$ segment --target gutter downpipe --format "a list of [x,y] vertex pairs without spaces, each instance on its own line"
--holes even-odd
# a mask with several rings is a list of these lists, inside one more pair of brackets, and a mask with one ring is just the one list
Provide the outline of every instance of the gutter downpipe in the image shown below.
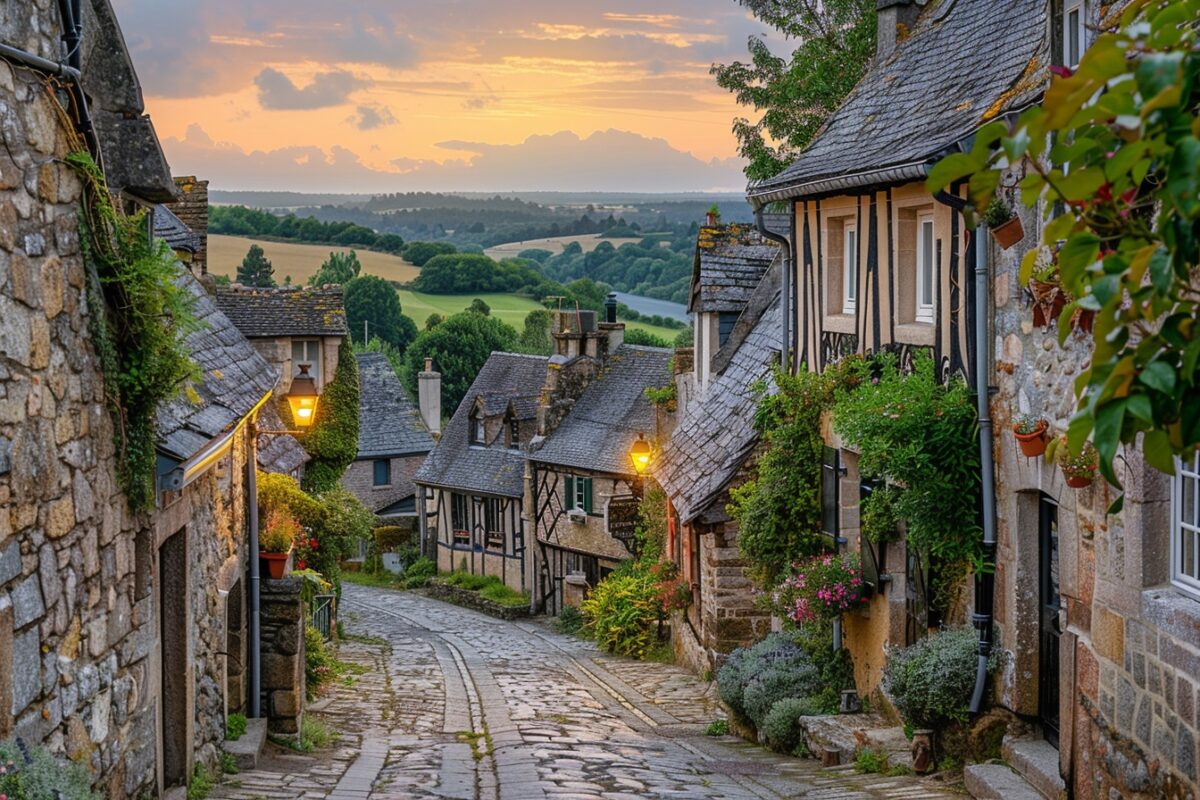
[[[987,666],[993,647],[992,635],[994,598],[994,572],[997,543],[996,526],[994,458],[994,433],[990,412],[989,359],[990,347],[989,300],[988,283],[990,275],[989,251],[986,225],[981,221],[972,234],[975,260],[974,277],[974,304],[972,309],[976,341],[974,366],[981,465],[981,476],[983,539],[983,564],[992,566],[990,571],[976,573],[975,608],[972,621],[979,633],[977,673],[969,708],[970,713],[977,714],[983,705],[988,670]],[[937,201],[960,213],[967,203],[963,199],[942,191],[934,195]]]
[[781,292],[782,303],[781,362],[788,371],[792,370],[790,301],[791,297],[791,241],[786,237],[772,232],[767,229],[763,216],[763,205],[755,201],[754,208],[756,227],[761,236],[780,245],[783,258]]
[[249,570],[248,603],[249,608],[248,631],[249,690],[248,709],[250,718],[259,718],[261,714],[261,654],[260,631],[260,566],[258,554],[259,550],[259,516],[257,486],[257,412],[248,429],[250,455],[247,465],[247,491],[249,518],[248,549]]

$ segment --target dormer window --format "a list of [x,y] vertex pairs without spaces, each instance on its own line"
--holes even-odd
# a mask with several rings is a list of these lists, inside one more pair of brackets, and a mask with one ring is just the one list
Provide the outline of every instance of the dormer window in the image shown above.
[[313,379],[319,390],[323,386],[321,368],[321,343],[317,340],[292,340],[292,373],[293,377],[300,373],[300,364],[308,364],[308,373]]
[[1073,69],[1078,66],[1086,46],[1085,34],[1086,4],[1085,0],[1064,0],[1063,7],[1063,64]]
[[509,414],[506,418],[506,430],[507,446],[511,449],[519,449],[521,443],[520,436],[520,422],[514,414]]
[[477,409],[471,412],[469,420],[469,427],[470,443],[474,445],[485,445],[485,421],[480,411]]

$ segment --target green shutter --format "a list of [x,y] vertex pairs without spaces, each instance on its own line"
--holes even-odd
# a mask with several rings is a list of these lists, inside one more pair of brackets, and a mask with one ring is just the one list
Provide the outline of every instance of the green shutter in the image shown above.
[[571,511],[574,507],[574,482],[575,480],[573,476],[567,476],[565,479],[565,499],[564,508]]
[[584,499],[583,497],[584,510],[587,514],[591,514],[593,510],[592,493],[592,478],[582,478],[583,483]]

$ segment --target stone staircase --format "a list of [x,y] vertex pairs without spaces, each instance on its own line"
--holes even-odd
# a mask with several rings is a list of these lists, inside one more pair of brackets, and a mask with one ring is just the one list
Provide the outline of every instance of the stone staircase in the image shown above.
[[239,771],[248,771],[256,768],[267,737],[267,719],[265,718],[248,719],[245,733],[235,741],[226,740],[222,744],[222,750],[235,758]]
[[964,770],[965,785],[970,795],[978,800],[1066,800],[1067,796],[1065,784],[1059,773],[1059,751],[1043,739],[1005,737],[1002,748],[1004,763],[973,764]]

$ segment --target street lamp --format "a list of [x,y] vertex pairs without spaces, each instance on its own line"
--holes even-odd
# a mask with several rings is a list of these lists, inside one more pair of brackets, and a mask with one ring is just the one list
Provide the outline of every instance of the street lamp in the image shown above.
[[300,428],[309,428],[315,420],[316,410],[319,398],[314,379],[308,374],[309,364],[299,364],[300,374],[293,378],[290,389],[285,396],[290,406],[294,423]]
[[649,467],[651,458],[652,450],[650,443],[646,441],[643,434],[639,433],[638,438],[631,447],[630,452],[630,457],[634,467],[635,473],[640,477],[645,475]]

